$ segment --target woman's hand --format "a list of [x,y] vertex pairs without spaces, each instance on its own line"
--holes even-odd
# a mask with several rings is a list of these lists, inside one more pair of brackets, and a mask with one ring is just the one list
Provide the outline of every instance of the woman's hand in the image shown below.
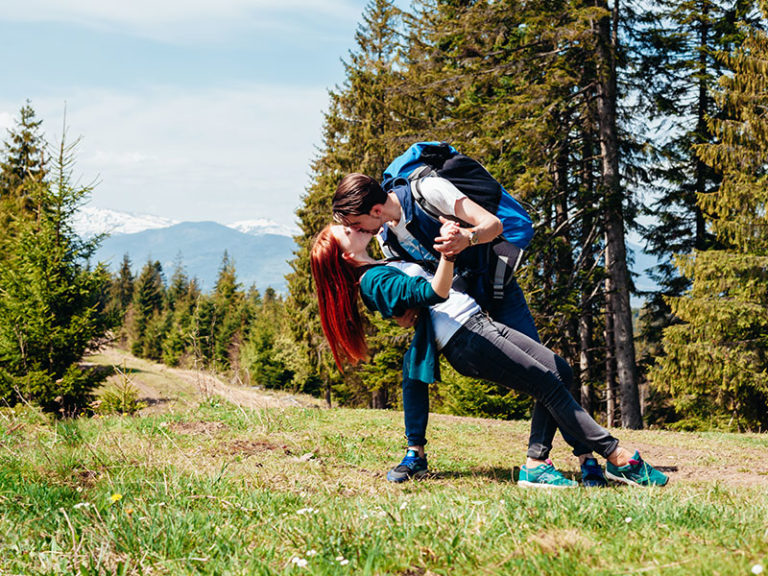
[[440,216],[441,226],[439,236],[435,238],[434,249],[450,260],[455,258],[459,253],[469,246],[469,238],[466,231],[461,228],[458,223]]
[[407,310],[402,316],[394,317],[395,320],[399,326],[405,328],[409,328],[414,327],[419,317],[419,308],[412,308]]

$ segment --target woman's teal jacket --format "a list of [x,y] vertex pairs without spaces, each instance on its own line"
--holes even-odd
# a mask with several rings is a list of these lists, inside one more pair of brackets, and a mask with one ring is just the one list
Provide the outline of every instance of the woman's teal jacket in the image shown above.
[[[413,277],[394,267],[383,265],[370,267],[360,278],[360,291],[363,302],[369,309],[380,312],[385,319],[400,316],[410,308],[425,308],[447,300],[437,294],[427,280],[421,277]],[[428,313],[419,315],[412,341],[403,361],[403,378],[429,383],[439,380],[438,352],[432,322]]]

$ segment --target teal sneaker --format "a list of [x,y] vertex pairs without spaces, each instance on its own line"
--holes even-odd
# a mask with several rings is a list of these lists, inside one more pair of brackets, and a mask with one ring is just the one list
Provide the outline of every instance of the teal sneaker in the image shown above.
[[391,482],[400,483],[412,479],[417,479],[428,473],[428,465],[426,457],[421,458],[415,450],[408,450],[405,456],[399,465],[387,472],[387,480]]
[[606,477],[612,480],[630,485],[643,486],[663,486],[667,484],[668,480],[667,476],[654,468],[649,464],[641,459],[640,453],[636,451],[634,455],[629,461],[628,465],[620,467],[614,465],[608,462],[606,466]]
[[607,482],[604,473],[598,462],[595,458],[587,458],[581,466],[582,478],[582,485],[585,487],[607,487]]
[[525,465],[521,467],[518,481],[518,485],[522,487],[543,488],[570,488],[577,487],[578,483],[564,477],[560,472],[556,470],[550,459],[546,463],[529,469]]

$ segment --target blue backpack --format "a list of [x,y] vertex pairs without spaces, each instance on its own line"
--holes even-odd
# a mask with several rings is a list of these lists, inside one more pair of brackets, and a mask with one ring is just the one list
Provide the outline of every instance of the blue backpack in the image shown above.
[[529,244],[534,232],[532,220],[522,205],[497,182],[479,162],[459,152],[447,143],[439,142],[418,142],[409,147],[407,151],[394,159],[384,171],[382,185],[386,192],[400,184],[409,183],[414,198],[422,209],[435,219],[439,214],[424,198],[419,189],[419,182],[422,178],[437,176],[448,180],[469,198],[499,218],[503,226],[502,236],[491,244],[497,259],[493,283],[495,297],[501,297],[503,286],[508,280],[507,272],[516,270],[521,260],[523,251]]

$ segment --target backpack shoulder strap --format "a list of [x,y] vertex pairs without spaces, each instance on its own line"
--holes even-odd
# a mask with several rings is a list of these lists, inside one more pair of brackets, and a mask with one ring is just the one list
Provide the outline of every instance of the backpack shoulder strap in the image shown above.
[[410,187],[413,198],[424,211],[435,220],[439,220],[440,212],[433,206],[432,206],[424,196],[421,186],[421,178],[410,180]]

